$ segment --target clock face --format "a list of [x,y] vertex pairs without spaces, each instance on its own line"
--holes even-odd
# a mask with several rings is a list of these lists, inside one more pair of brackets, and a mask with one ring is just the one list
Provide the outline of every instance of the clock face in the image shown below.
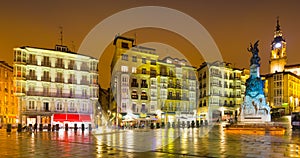
[[281,43],[276,43],[275,46],[275,48],[280,48],[282,46]]

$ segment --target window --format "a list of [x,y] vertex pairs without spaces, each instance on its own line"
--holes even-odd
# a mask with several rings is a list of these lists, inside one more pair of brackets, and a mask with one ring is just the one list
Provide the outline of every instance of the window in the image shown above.
[[136,105],[136,103],[132,103],[132,112],[137,112]]
[[156,60],[151,60],[151,65],[156,65]]
[[136,56],[132,56],[132,62],[137,62],[137,57]]
[[128,72],[128,66],[121,66],[121,71],[124,72]]
[[42,63],[42,66],[51,66],[49,57],[46,56],[45,55]]
[[57,96],[61,96],[62,94],[62,87],[57,87]]
[[82,89],[82,95],[83,97],[87,97],[87,90],[86,89]]
[[49,102],[43,102],[43,110],[46,111],[50,111],[49,104]]
[[82,103],[81,106],[80,110],[83,112],[87,112],[88,110],[87,104],[86,103]]
[[146,113],[146,107],[145,103],[142,103],[141,112],[142,113]]
[[43,88],[43,92],[44,96],[49,96],[50,95],[49,91],[49,87],[48,86],[44,86]]
[[126,54],[122,54],[122,60],[128,61],[128,55]]
[[146,64],[146,58],[142,58],[142,63]]
[[50,81],[49,71],[44,71],[43,74],[42,81]]
[[146,74],[146,68],[142,68],[142,74]]
[[122,103],[122,107],[120,108],[125,109],[126,109],[126,103]]
[[35,101],[29,101],[28,106],[28,110],[35,110]]
[[136,67],[132,67],[132,73],[136,73],[137,72],[137,68]]
[[56,111],[62,111],[63,109],[63,107],[61,102],[57,102],[56,105]]
[[74,112],[75,110],[75,106],[74,102],[70,102],[69,105],[68,109],[70,112]]
[[123,48],[129,49],[129,47],[128,43],[124,42],[122,42],[121,45],[122,49]]

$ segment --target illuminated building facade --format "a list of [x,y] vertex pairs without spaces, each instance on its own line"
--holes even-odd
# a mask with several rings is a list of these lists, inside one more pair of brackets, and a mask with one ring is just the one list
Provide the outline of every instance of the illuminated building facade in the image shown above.
[[9,65],[5,62],[4,61],[0,61],[0,126],[2,126],[8,124],[13,124],[17,123],[17,119],[18,111],[16,99],[13,93],[13,67]]
[[18,103],[20,123],[25,124],[58,124],[62,125],[68,123],[71,128],[73,123],[77,123],[79,127],[81,123],[88,124],[94,123],[94,109],[98,100],[98,60],[94,58],[69,51],[66,46],[56,45],[55,49],[48,49],[29,47],[20,47],[14,49],[14,65],[13,63],[14,75],[15,95],[18,99]]
[[282,31],[279,24],[279,19],[277,19],[277,23],[275,32],[274,33],[274,38],[271,44],[270,64],[270,73],[280,72],[284,71],[287,61],[286,46],[286,42],[283,37]]
[[118,36],[114,39],[115,51],[111,66],[112,74],[112,98],[111,109],[119,114],[116,120],[121,121],[122,115],[123,117],[130,116],[134,119],[148,118],[148,119],[171,124],[186,123],[196,119],[196,103],[197,105],[196,88],[197,84],[195,74],[195,68],[187,65],[185,60],[174,59],[169,57],[160,60],[154,49],[138,46],[134,46],[134,39]]
[[246,80],[249,76],[249,70],[243,69],[239,69],[235,68],[229,63],[217,61],[211,63],[206,62],[202,64],[198,70],[199,88],[199,104],[198,111],[201,120],[215,121],[219,119],[225,120],[233,117],[238,115],[240,107],[243,101],[244,96],[246,87],[245,86]]
[[277,19],[276,29],[274,33],[274,38],[271,45],[270,64],[270,74],[265,75],[267,83],[266,86],[268,94],[267,96],[267,100],[271,108],[280,108],[285,109],[285,113],[288,114],[295,110],[299,105],[300,78],[299,76],[300,72],[300,68],[299,64],[290,65],[286,65],[287,63],[286,43],[284,39],[283,40],[283,35],[279,24],[279,20]]

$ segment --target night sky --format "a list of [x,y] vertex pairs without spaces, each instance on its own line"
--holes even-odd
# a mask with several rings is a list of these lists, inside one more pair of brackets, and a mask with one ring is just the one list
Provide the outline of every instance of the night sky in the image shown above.
[[[268,63],[271,49],[270,46],[273,37],[276,24],[276,17],[280,16],[280,23],[287,46],[288,64],[293,64],[300,63],[300,50],[299,46],[300,42],[300,1],[296,0],[283,1],[281,0],[254,0],[250,1],[232,0],[220,1],[222,0],[211,0],[207,1],[201,0],[179,1],[170,0],[162,1],[134,0],[112,1],[86,1],[82,0],[62,1],[58,0],[46,1],[35,0],[19,1],[13,0],[11,1],[2,1],[0,7],[0,59],[12,64],[13,48],[23,46],[32,46],[46,48],[54,48],[55,44],[59,44],[59,26],[63,26],[63,34],[64,44],[69,46],[70,50],[77,51],[82,41],[92,28],[109,16],[122,10],[140,6],[162,6],[172,8],[185,13],[192,17],[205,27],[215,41],[225,61],[233,63],[236,67],[243,68],[248,68],[251,53],[247,52],[247,48],[250,42],[254,43],[256,40],[260,40],[259,46],[261,61],[261,74],[268,73],[269,69]],[[177,34],[169,31],[155,28],[146,28],[129,31],[125,35],[132,38],[136,34],[138,44],[146,42],[159,42],[167,44],[177,49],[184,54],[193,66],[199,67],[203,60],[193,45],[185,39]],[[113,51],[113,47],[109,45],[100,60],[100,85],[106,89],[108,85],[104,74],[109,73],[110,63]]]

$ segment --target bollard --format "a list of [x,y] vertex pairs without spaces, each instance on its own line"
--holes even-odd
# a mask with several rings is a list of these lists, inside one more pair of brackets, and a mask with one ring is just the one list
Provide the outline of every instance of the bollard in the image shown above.
[[81,124],[81,129],[83,133],[85,129],[84,128],[84,124]]
[[66,122],[65,127],[65,131],[68,131],[68,124]]
[[22,125],[20,124],[18,124],[17,132],[22,132]]
[[7,132],[11,132],[12,125],[11,124],[7,124],[7,131],[6,129]]
[[51,124],[48,124],[48,128],[47,129],[49,133],[51,130]]
[[92,126],[93,125],[89,124],[89,132],[93,131],[92,130]]
[[56,130],[55,129],[55,125],[52,125],[52,131]]
[[56,131],[59,131],[59,124],[56,124]]
[[43,131],[43,124],[39,124],[39,131]]
[[76,122],[74,125],[74,130],[76,133],[78,128]]

